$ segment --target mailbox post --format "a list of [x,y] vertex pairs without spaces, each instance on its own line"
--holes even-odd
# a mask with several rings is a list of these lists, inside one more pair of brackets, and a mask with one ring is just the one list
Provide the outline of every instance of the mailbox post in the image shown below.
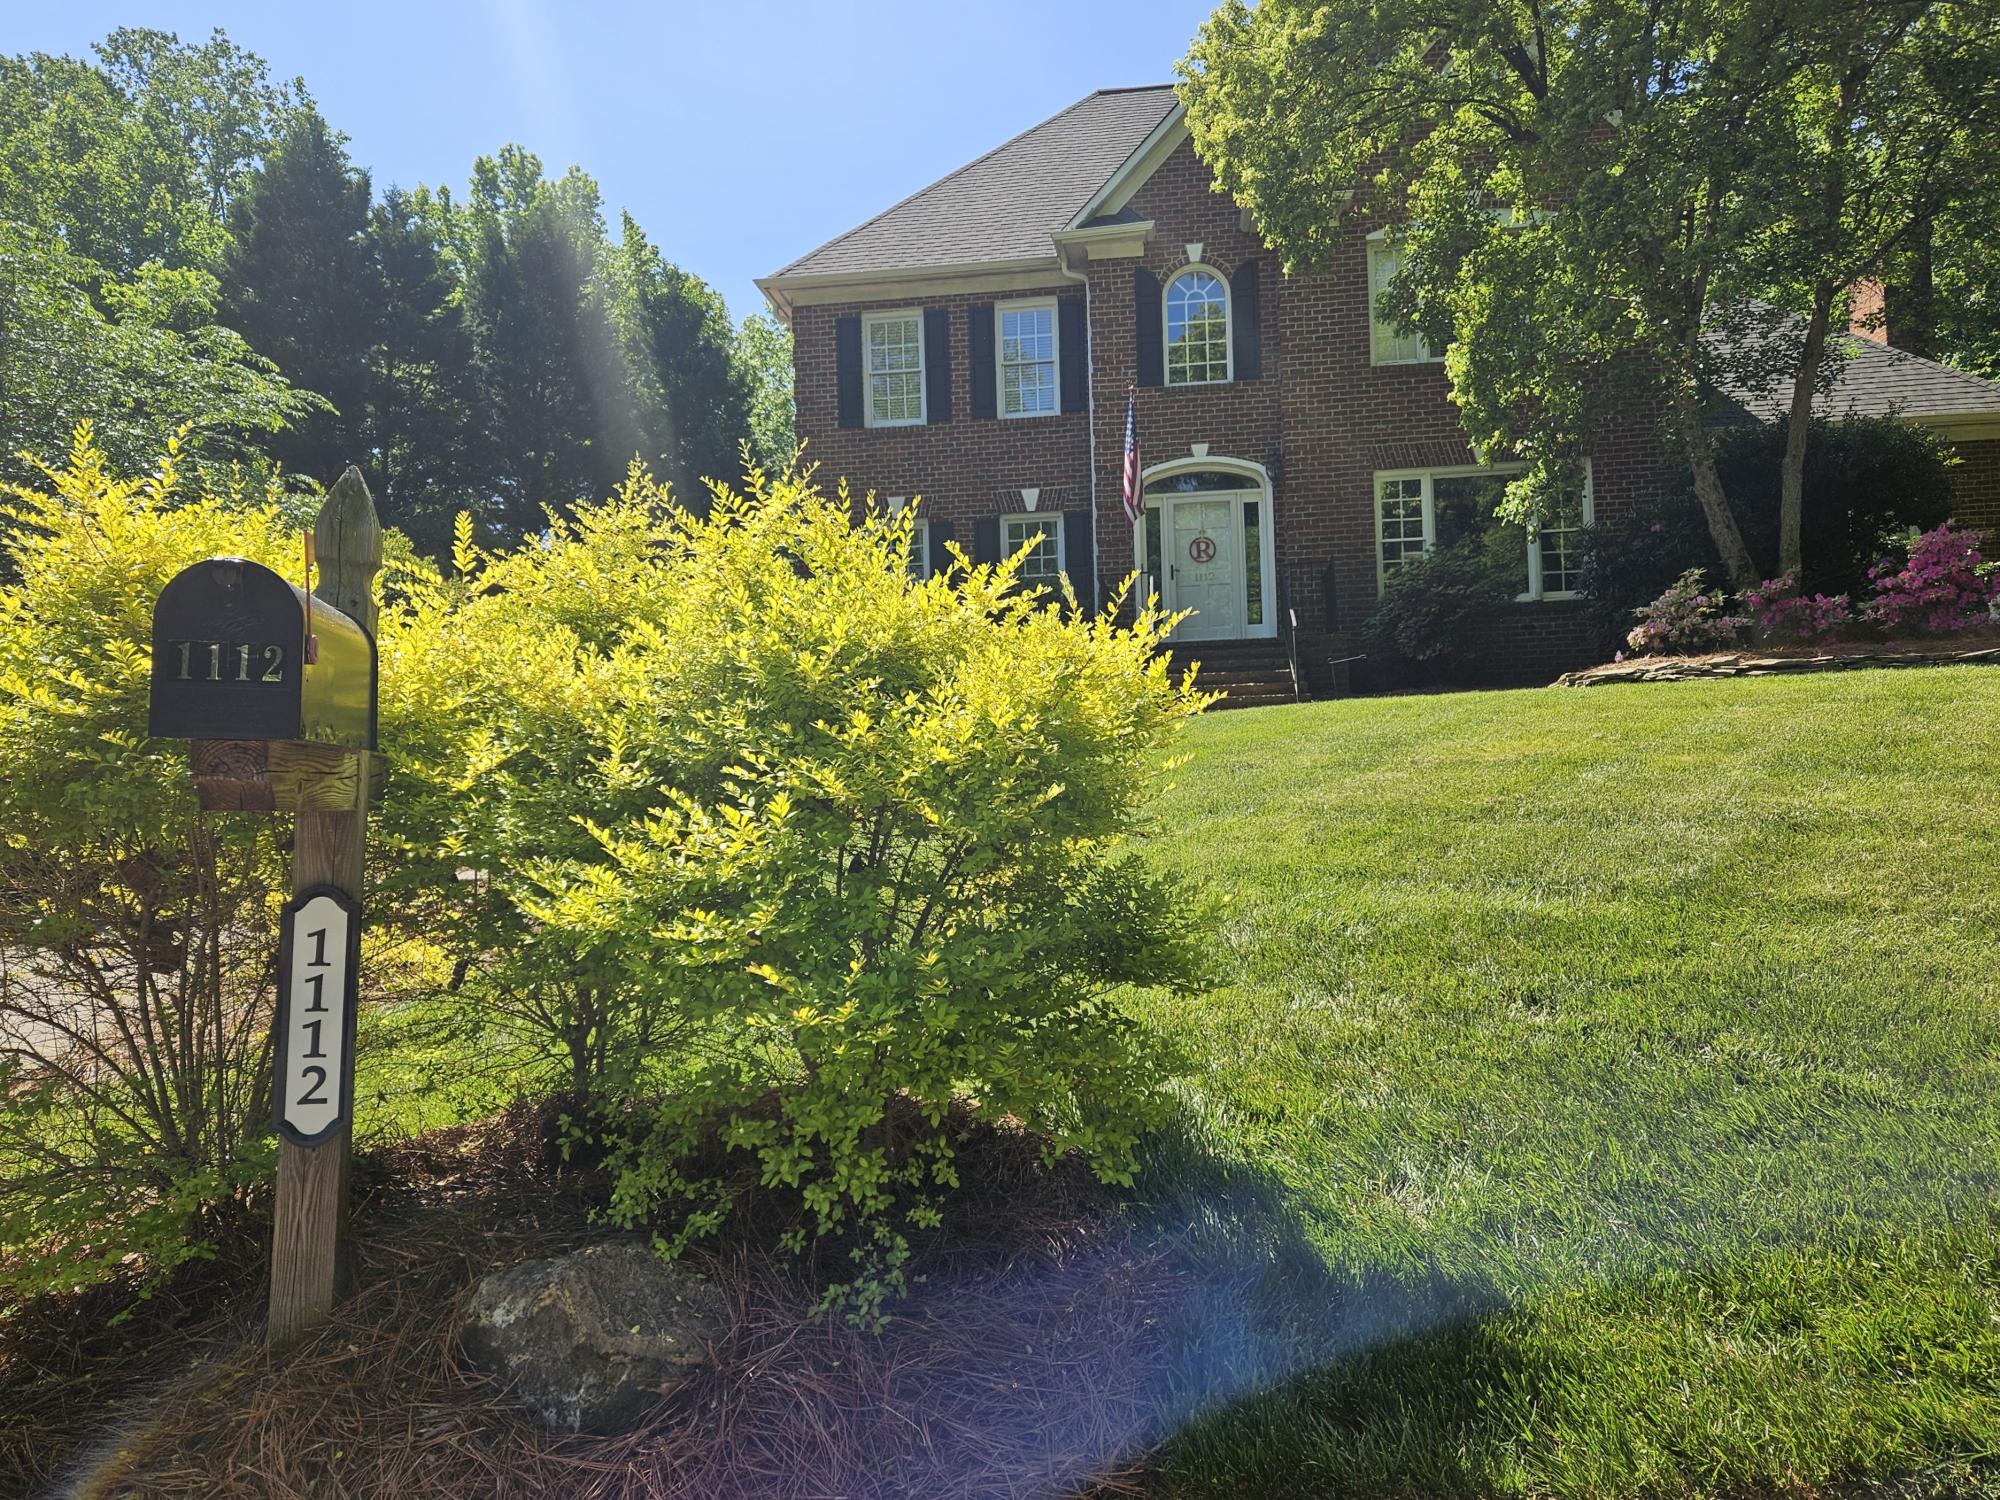
[[274,1347],[286,1347],[329,1316],[341,1271],[352,1111],[353,1032],[366,812],[374,766],[377,614],[371,587],[382,562],[382,534],[371,497],[358,471],[349,467],[323,503],[312,533],[322,575],[311,595],[254,561],[225,558],[194,564],[168,583],[154,609],[151,733],[188,740],[200,804],[210,810],[287,811],[295,814],[293,889],[282,930],[274,1090],[280,1135],[269,1332]]

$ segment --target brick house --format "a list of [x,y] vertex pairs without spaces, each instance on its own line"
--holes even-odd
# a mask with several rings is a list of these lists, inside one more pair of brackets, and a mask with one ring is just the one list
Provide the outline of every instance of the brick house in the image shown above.
[[[922,497],[919,568],[943,567],[951,541],[980,561],[1035,543],[1027,574],[1066,573],[1084,601],[1100,601],[1133,571],[1172,608],[1195,611],[1176,638],[1248,688],[1295,665],[1312,691],[1345,686],[1344,662],[1388,572],[1436,543],[1502,470],[1482,467],[1466,443],[1439,358],[1373,314],[1373,295],[1394,271],[1393,249],[1360,228],[1323,269],[1289,278],[1196,158],[1172,86],[1101,90],[757,283],[794,332],[798,429],[823,472],[891,501]],[[1493,622],[1506,678],[1542,680],[1595,655],[1576,592],[1579,529],[1656,493],[1670,476],[1654,419],[1636,411],[1605,422],[1587,444],[1587,485],[1568,513],[1521,541],[1520,599]],[[1977,457],[1965,467],[1968,519],[2000,524],[2000,387],[1873,344],[1844,374],[1839,404],[1939,422]],[[1121,505],[1128,391],[1134,393],[1146,509],[1134,527]]]

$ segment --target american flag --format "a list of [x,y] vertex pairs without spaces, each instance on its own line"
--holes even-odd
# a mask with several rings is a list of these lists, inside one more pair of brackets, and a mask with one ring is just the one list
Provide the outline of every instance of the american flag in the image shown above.
[[1128,412],[1125,440],[1123,478],[1123,503],[1129,521],[1136,526],[1144,512],[1140,484],[1140,459],[1136,428],[1136,391],[1128,391]]

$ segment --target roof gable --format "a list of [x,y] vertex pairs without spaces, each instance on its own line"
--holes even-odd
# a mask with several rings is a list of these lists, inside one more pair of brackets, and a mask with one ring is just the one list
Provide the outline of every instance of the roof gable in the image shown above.
[[1051,234],[1065,229],[1178,107],[1173,85],[1098,91],[786,266],[768,280],[782,283],[824,277],[858,276],[1054,258]]

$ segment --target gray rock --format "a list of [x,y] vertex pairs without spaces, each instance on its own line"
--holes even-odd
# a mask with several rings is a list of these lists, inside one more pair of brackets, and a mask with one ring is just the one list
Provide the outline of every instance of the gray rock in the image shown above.
[[718,1289],[696,1274],[660,1260],[644,1241],[618,1238],[557,1258],[526,1262],[485,1276],[472,1294],[461,1336],[462,1349],[475,1366],[507,1381],[519,1401],[554,1429],[600,1433],[628,1430],[655,1403],[682,1384],[708,1360],[708,1347],[729,1329],[728,1308]]

